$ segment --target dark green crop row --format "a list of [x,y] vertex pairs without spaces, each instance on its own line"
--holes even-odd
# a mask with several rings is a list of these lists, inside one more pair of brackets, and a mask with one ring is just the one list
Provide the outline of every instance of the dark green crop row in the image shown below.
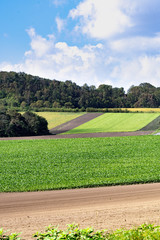
[[135,137],[99,138],[74,139],[32,140],[0,141],[0,192],[19,191],[28,191],[45,190],[71,188],[89,187],[98,186],[139,183],[154,182],[160,182],[160,136],[137,136]]
[[[92,228],[81,229],[80,230],[78,225],[69,225],[66,231],[60,230],[57,229],[59,228],[52,227],[48,227],[44,233],[40,233],[38,232],[32,236],[37,240],[87,240],[91,240],[89,239],[96,240],[156,240],[160,239],[160,226],[146,225],[145,224],[135,228],[129,230],[121,229],[120,229],[113,232],[109,232],[104,230],[98,231],[95,232]],[[19,240],[22,238],[18,237],[19,234],[4,235],[3,233],[3,229],[1,229],[0,232],[0,240]]]

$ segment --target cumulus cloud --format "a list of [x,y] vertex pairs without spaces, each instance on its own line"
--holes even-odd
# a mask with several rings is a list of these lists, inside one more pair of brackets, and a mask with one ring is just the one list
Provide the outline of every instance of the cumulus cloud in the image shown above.
[[127,29],[132,27],[134,24],[131,18],[131,15],[135,7],[133,1],[129,0],[114,0],[110,1],[102,0],[84,0],[74,9],[70,11],[69,15],[72,19],[79,18],[81,19],[80,24],[76,26],[77,31],[82,31],[83,34],[86,34],[93,38],[102,39],[106,39],[115,35],[115,34],[122,33]]
[[[31,28],[27,30],[27,32],[31,39],[31,43],[30,44],[32,49],[32,53],[36,54],[37,57],[39,57],[43,56],[52,50],[52,49],[54,45],[53,39],[54,41],[54,35],[48,35],[48,39],[44,38],[41,36],[36,34],[34,28]],[[31,53],[30,51],[25,54],[27,55]]]

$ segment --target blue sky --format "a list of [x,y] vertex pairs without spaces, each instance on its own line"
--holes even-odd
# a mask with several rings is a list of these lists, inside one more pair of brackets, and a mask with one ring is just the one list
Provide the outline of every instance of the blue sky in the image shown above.
[[154,0],[77,0],[0,0],[0,71],[9,71],[24,72],[51,79],[56,79],[62,81],[71,80],[81,86],[85,83],[97,86],[101,84],[108,84],[114,87],[124,87],[126,91],[132,85],[138,85],[143,82],[148,82],[156,86],[160,86],[160,0]]

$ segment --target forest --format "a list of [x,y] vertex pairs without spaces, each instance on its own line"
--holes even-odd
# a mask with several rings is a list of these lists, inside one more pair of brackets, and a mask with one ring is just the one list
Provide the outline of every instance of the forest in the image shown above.
[[69,80],[67,80],[64,82],[56,80],[52,80],[30,75],[22,72],[18,73],[14,72],[6,72],[2,71],[4,72],[0,72],[0,108],[17,108],[30,110],[34,109],[49,108],[79,109],[84,110],[88,108],[138,108],[137,107],[154,108],[160,107],[160,87],[156,87],[148,83],[142,83],[138,86],[131,86],[126,94],[123,87],[120,88],[109,85],[102,84],[97,87],[93,86],[89,86],[85,83],[83,86],[79,86],[75,83]]

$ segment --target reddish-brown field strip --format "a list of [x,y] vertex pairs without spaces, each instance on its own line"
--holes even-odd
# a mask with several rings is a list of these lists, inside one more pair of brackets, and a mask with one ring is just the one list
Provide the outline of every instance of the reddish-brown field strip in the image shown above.
[[79,138],[102,137],[116,137],[129,136],[133,136],[148,135],[153,133],[153,131],[138,131],[134,132],[120,132],[96,133],[92,133],[74,134],[56,135],[52,135],[36,136],[18,137],[8,137],[0,138],[0,140],[24,140],[41,139],[58,139],[75,138]]

